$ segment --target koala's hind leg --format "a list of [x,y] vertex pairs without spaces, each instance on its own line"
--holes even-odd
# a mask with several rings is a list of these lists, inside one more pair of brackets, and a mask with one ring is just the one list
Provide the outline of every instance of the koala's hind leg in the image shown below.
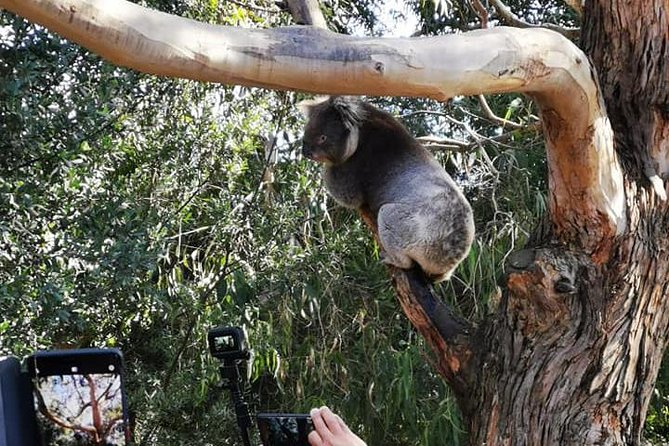
[[414,263],[412,259],[408,254],[412,240],[414,240],[414,233],[416,229],[411,210],[408,206],[400,204],[384,204],[379,210],[377,219],[379,236],[383,249],[381,256],[382,263],[393,265],[403,269],[408,269],[412,267]]

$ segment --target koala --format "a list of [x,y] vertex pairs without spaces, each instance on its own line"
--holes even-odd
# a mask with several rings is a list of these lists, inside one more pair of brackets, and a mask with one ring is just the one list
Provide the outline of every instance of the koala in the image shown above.
[[379,238],[383,249],[382,262],[404,269],[410,269],[416,264],[434,281],[448,280],[457,266],[468,254],[474,235],[474,225],[472,209],[461,192],[444,169],[420,143],[410,135],[403,125],[389,114],[363,101],[349,97],[336,96],[313,101],[304,101],[298,105],[307,118],[302,151],[304,156],[323,165],[324,184],[330,195],[342,206],[357,209],[367,208],[376,217]]

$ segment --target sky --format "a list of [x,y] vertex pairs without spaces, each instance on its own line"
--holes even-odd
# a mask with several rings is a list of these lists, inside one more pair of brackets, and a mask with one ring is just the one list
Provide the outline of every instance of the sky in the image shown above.
[[[385,0],[383,6],[380,7],[381,12],[380,19],[386,29],[384,36],[389,37],[409,37],[417,30],[418,24],[418,19],[408,6],[406,2],[399,0]],[[403,20],[397,20],[392,17],[392,11],[401,11],[407,18]]]

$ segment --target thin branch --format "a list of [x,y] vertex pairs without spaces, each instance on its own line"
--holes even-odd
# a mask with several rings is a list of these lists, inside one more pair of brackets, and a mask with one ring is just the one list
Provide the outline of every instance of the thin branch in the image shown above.
[[472,145],[470,142],[460,140],[452,138],[440,137],[430,135],[426,136],[417,137],[416,139],[425,145],[433,149],[438,147],[446,150],[451,150],[465,152],[471,151]]
[[92,435],[96,434],[95,428],[69,422],[60,418],[51,412],[45,403],[44,398],[39,390],[35,392],[39,412],[55,424],[67,429],[81,432],[85,432]]
[[472,129],[466,122],[460,121],[448,115],[443,115],[447,120],[464,128],[466,132],[470,134],[470,135],[474,141],[473,142],[478,148],[484,161],[488,166],[491,172],[492,172],[497,176],[499,176],[499,172],[492,161],[484,147],[482,143],[483,140],[488,139]]
[[240,1],[234,0],[227,0],[227,2],[231,3],[244,8],[258,11],[262,12],[273,13],[278,13],[282,11],[277,7],[273,8],[271,8],[263,7],[246,3]]
[[[472,137],[473,141],[463,141],[450,138],[443,138],[432,136],[425,136],[416,138],[425,144],[428,149],[447,150],[462,152],[470,152],[478,148],[481,152],[485,162],[495,171],[491,161],[482,144],[485,142],[498,145],[509,140],[513,137],[514,132],[508,132],[492,137],[486,137],[477,132],[473,129],[465,122],[456,119],[442,112],[427,110],[419,110],[399,116],[403,118],[409,117],[421,114],[427,114],[441,117],[462,128]],[[499,123],[503,123],[518,130],[523,129],[540,131],[541,127],[540,123],[521,125],[495,116],[491,109],[489,119],[495,120]]]
[[165,240],[181,239],[182,236],[188,235],[204,231],[209,229],[213,227],[213,225],[206,225],[208,226],[204,226],[191,230],[185,232],[181,232],[181,231],[177,234],[163,238]]
[[[451,138],[444,138],[433,136],[423,136],[416,138],[430,150],[448,150],[462,153],[473,152],[478,146],[478,142],[474,141],[464,141]],[[504,145],[517,135],[517,131],[510,131],[499,135],[491,137],[485,137],[477,133],[480,138],[482,143],[488,143],[496,145]],[[533,123],[523,128],[524,131],[530,132],[534,131],[540,133],[542,132],[542,127],[540,123]]]
[[521,19],[513,13],[509,7],[504,4],[501,0],[489,0],[502,19],[509,25],[520,28],[546,28],[559,33],[571,40],[577,39],[580,35],[580,28],[564,27],[557,25],[548,23],[540,24],[532,24]]
[[570,6],[579,16],[582,16],[583,12],[583,4],[584,0],[564,0],[566,4]]
[[445,152],[466,153],[470,153],[474,151],[472,147],[468,146],[460,146],[444,144],[434,143],[430,143],[428,144],[424,144],[424,147],[428,150],[432,152]]
[[494,122],[503,126],[506,126],[518,129],[525,127],[525,125],[518,123],[496,116],[488,104],[487,101],[483,95],[478,95],[477,97],[482,108],[487,118]]
[[[399,118],[403,119],[419,115],[433,115],[441,117],[448,120],[453,123],[464,128],[465,124],[461,121],[456,120],[449,115],[443,112],[430,110],[417,110],[399,116]],[[488,107],[488,111],[484,110],[488,119],[501,125],[511,127],[515,129],[531,128],[534,124],[522,124],[507,120],[503,118],[497,117],[487,105],[487,102],[483,99],[486,107]],[[477,134],[480,138],[482,136]],[[472,116],[476,116],[473,113]]]
[[481,21],[481,28],[488,28],[488,23],[489,15],[487,10],[485,6],[478,0],[470,0],[470,6]]

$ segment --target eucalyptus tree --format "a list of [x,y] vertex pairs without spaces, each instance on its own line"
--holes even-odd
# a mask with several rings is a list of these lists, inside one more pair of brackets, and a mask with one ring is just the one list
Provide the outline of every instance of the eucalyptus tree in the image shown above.
[[[122,1],[84,0],[0,0],[0,5],[82,45],[114,63],[155,74],[233,84],[319,93],[427,97],[443,101],[459,95],[518,92],[531,96],[539,109],[546,146],[549,184],[548,217],[525,248],[510,255],[504,292],[496,309],[481,321],[464,320],[432,295],[425,281],[411,272],[389,269],[402,309],[436,354],[436,367],[454,391],[467,424],[470,444],[640,444],[645,415],[666,342],[669,304],[665,301],[669,272],[669,245],[665,179],[668,174],[669,25],[666,0],[635,0],[623,3],[594,0],[571,2],[582,21],[578,47],[566,37],[574,30],[498,27],[432,38],[404,39],[359,38],[339,35],[314,27],[287,27],[262,30],[215,26],[153,11]],[[492,1],[501,17],[519,26],[501,3]],[[374,233],[374,222],[363,214]],[[483,20],[485,13],[474,8]]]

